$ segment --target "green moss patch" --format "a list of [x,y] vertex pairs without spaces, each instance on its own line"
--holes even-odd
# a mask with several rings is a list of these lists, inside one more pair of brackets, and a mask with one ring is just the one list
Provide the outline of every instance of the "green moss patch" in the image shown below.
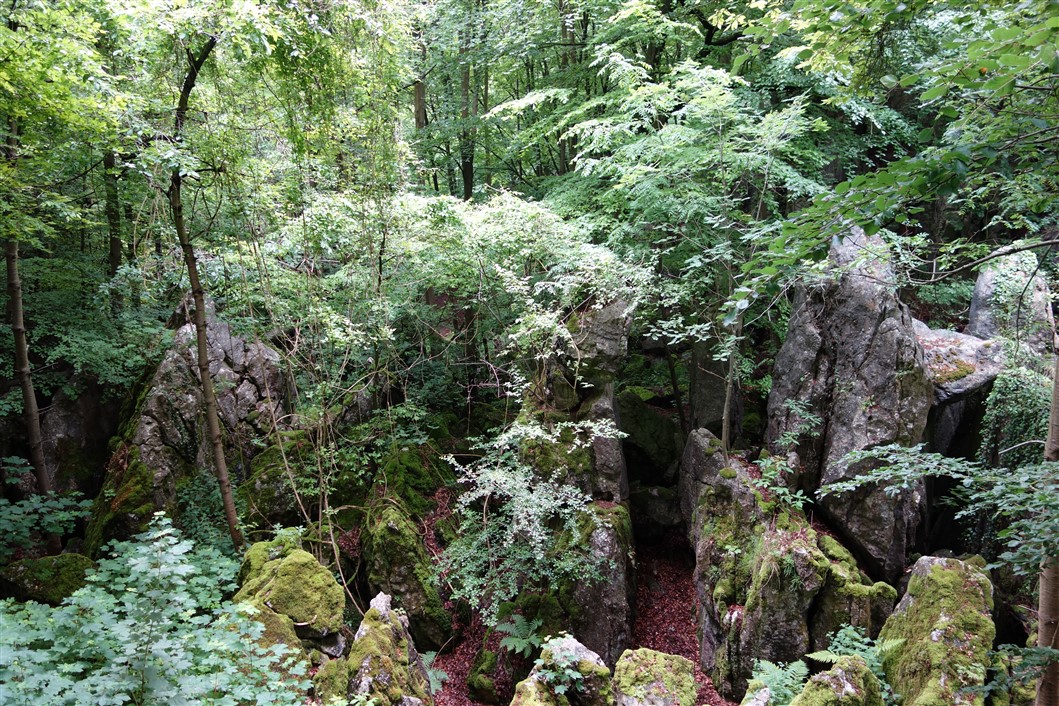
[[614,674],[614,688],[621,704],[656,704],[670,706],[695,706],[697,689],[694,678],[694,664],[686,658],[644,648],[636,650],[626,650],[616,664]]
[[34,559],[26,559],[12,563],[0,571],[0,596],[13,598],[19,601],[33,601],[56,606],[86,584],[85,577],[88,571],[94,568],[94,563],[86,556],[71,553]]
[[300,633],[315,637],[335,633],[341,628],[345,599],[344,593],[330,573],[310,554],[300,549],[295,549],[285,556],[264,563],[256,573],[250,577],[236,595],[234,600],[268,606],[274,611],[290,618],[297,626]]

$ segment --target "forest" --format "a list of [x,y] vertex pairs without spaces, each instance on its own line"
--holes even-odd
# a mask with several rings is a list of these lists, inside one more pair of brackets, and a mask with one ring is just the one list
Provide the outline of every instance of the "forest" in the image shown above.
[[4,325],[0,327],[0,703],[5,705],[652,706],[1059,706],[1059,379],[1053,294],[1059,287],[1059,0],[547,0],[5,0],[0,35],[0,237],[5,249]]

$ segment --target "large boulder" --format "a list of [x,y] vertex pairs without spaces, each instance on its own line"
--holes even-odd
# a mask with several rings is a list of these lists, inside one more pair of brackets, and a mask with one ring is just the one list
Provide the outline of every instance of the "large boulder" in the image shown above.
[[610,671],[597,654],[570,636],[562,635],[546,642],[542,647],[541,657],[526,679],[517,684],[511,706],[614,706],[615,702]]
[[404,614],[392,607],[390,597],[380,592],[370,603],[370,608],[364,615],[346,659],[348,673],[347,698],[363,695],[373,700],[379,706],[420,706],[433,703],[429,694],[429,677],[425,666],[413,643]]
[[880,641],[901,640],[899,647],[884,655],[883,666],[890,684],[906,706],[970,706],[983,704],[982,696],[968,692],[965,688],[983,685],[991,659],[989,654],[995,635],[995,627],[991,615],[993,604],[992,585],[986,571],[973,563],[929,556],[920,558],[912,568],[907,590],[880,633]]
[[613,682],[617,706],[695,706],[698,688],[695,681],[694,664],[684,657],[659,652],[644,648],[625,652],[615,666]]
[[835,538],[816,532],[799,510],[782,506],[754,483],[746,467],[734,457],[726,461],[717,438],[704,429],[691,433],[681,465],[681,501],[695,555],[696,614],[701,643],[700,660],[721,693],[736,700],[744,695],[755,658],[788,663],[827,645],[827,635],[843,624],[859,625],[869,631],[878,627],[897,595],[887,583],[871,583],[852,556]]
[[97,493],[109,454],[108,441],[116,433],[119,405],[116,400],[108,398],[98,384],[86,383],[73,398],[61,390],[56,393],[41,420],[42,451],[45,459],[46,471],[51,480],[53,488],[58,492],[76,490],[91,498]]
[[362,538],[368,573],[369,588],[375,593],[387,593],[408,616],[410,634],[421,648],[438,650],[448,640],[452,633],[450,616],[446,611],[432,579],[433,568],[416,527],[400,505],[391,500],[372,509],[365,522]]
[[1049,287],[1040,271],[1038,259],[1031,251],[1002,255],[991,260],[980,270],[972,298],[966,333],[984,339],[1003,337],[1018,343],[1023,353],[1035,358],[1050,356],[1054,349],[1055,329]]
[[73,552],[60,555],[26,559],[14,562],[0,569],[0,597],[9,597],[19,601],[34,601],[56,606],[79,589],[86,585],[86,574],[94,568],[94,563],[87,557]]
[[[856,228],[843,240],[832,245],[829,272],[796,291],[787,337],[778,355],[768,405],[768,440],[772,452],[784,457],[793,471],[791,482],[811,496],[821,485],[852,478],[861,473],[863,465],[844,462],[846,453],[894,443],[911,446],[921,441],[934,391],[909,310],[895,297],[895,279],[884,242]],[[894,581],[903,569],[924,511],[922,485],[893,495],[880,487],[866,487],[855,494],[825,497],[815,506],[876,577]]]
[[831,669],[811,677],[800,694],[791,702],[789,706],[884,706],[881,684],[862,658],[857,656],[846,656],[838,660]]
[[636,594],[634,548],[630,518],[627,507],[605,502],[595,502],[591,507],[595,521],[586,522],[585,535],[578,540],[590,548],[593,555],[603,560],[603,577],[598,581],[577,582],[569,591],[572,632],[587,648],[600,655],[606,664],[613,665],[631,643],[634,618],[634,606],[632,601]]
[[[107,467],[103,490],[96,501],[86,534],[86,550],[90,555],[109,539],[126,537],[139,532],[157,509],[177,517],[177,489],[203,471],[214,469],[212,449],[205,425],[204,403],[199,377],[194,325],[185,322],[175,333],[173,344],[148,382],[143,387],[119,433],[120,439]],[[224,430],[226,459],[233,482],[239,482],[259,448],[260,440],[267,437],[277,421],[285,416],[283,405],[287,391],[278,352],[259,342],[246,340],[231,333],[230,325],[217,319],[210,306],[207,327],[209,370],[216,389],[219,413]]]

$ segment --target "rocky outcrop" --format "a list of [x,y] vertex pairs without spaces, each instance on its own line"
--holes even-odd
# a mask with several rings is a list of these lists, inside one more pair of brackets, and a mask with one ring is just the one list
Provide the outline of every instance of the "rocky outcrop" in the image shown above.
[[1050,355],[1054,349],[1055,328],[1051,303],[1051,297],[1045,278],[1040,272],[1038,258],[1030,251],[1007,255],[991,260],[980,270],[972,298],[966,333],[985,340],[1001,337],[1018,342],[1024,353],[1037,358]]
[[108,399],[99,385],[90,383],[84,385],[75,398],[60,390],[56,393],[41,420],[42,449],[45,457],[46,470],[57,493],[76,490],[91,498],[96,494],[109,453],[108,442],[117,431],[118,405],[116,400]]
[[429,693],[429,678],[424,664],[411,639],[406,616],[392,607],[390,597],[380,592],[370,603],[370,609],[366,612],[358,629],[346,660],[349,678],[346,696],[363,695],[374,700],[378,706],[419,706],[432,703]]
[[683,657],[659,652],[644,648],[624,653],[615,666],[613,682],[617,706],[695,706],[698,691],[694,673],[694,663]]
[[934,385],[934,402],[940,404],[960,399],[978,392],[993,382],[1003,367],[1004,361],[1002,346],[997,342],[951,331],[930,329],[924,322],[914,320],[914,331],[924,351],[924,360],[930,378]]
[[9,597],[21,602],[32,601],[56,606],[79,589],[86,585],[86,574],[96,565],[87,557],[79,554],[68,553],[59,555],[17,561],[0,569],[0,597]]
[[614,664],[631,643],[634,618],[634,606],[632,602],[636,594],[634,548],[629,512],[625,506],[598,502],[590,506],[596,520],[580,541],[591,549],[592,555],[602,559],[604,577],[598,581],[577,582],[570,591],[572,633],[589,649],[601,656],[606,664]]
[[517,684],[511,706],[614,706],[615,702],[610,671],[597,654],[570,636],[561,636],[550,640],[543,645],[540,659],[526,679]]
[[[95,504],[85,540],[90,555],[109,539],[126,537],[138,532],[156,510],[165,510],[171,515],[177,515],[177,491],[180,484],[213,467],[212,452],[205,426],[204,406],[199,379],[194,326],[187,322],[175,332],[174,342],[150,380],[142,387],[133,410],[120,431],[120,443],[107,465],[104,487]],[[262,343],[249,341],[232,334],[229,325],[217,319],[211,309],[208,321],[209,369],[216,388],[219,412],[224,429],[227,460],[233,482],[240,482],[258,448],[255,443],[270,433],[276,420],[282,418],[286,387],[278,353]]]
[[681,447],[680,429],[673,417],[648,404],[634,390],[626,390],[617,397],[619,428],[626,435],[622,443],[630,473],[630,481],[649,486],[670,486],[676,478],[676,469]]
[[755,658],[788,663],[828,644],[827,635],[845,623],[871,630],[878,627],[896,598],[896,592],[885,583],[872,583],[860,570],[852,555],[833,538],[814,531],[800,511],[781,505],[753,482],[746,467],[735,458],[726,463],[717,438],[704,429],[691,433],[681,465],[681,500],[695,554],[696,613],[701,642],[700,660],[721,693],[736,700],[745,693]]
[[791,702],[789,706],[885,706],[880,683],[863,659],[857,656],[848,656],[840,658],[831,669],[811,677],[800,694]]
[[883,666],[890,684],[908,706],[936,706],[981,705],[982,697],[965,691],[966,687],[981,686],[985,680],[995,629],[991,614],[993,606],[992,585],[986,573],[975,564],[954,559],[922,556],[912,568],[907,590],[880,633],[880,640],[902,640],[900,647],[884,655]]
[[[934,393],[911,315],[894,293],[894,276],[883,241],[856,228],[830,251],[831,272],[796,292],[786,340],[778,355],[768,405],[768,438],[771,451],[785,458],[793,470],[792,483],[811,495],[823,484],[856,477],[864,467],[842,460],[848,452],[891,443],[910,445],[920,442]],[[894,582],[903,569],[908,548],[913,544],[924,509],[922,486],[892,496],[880,488],[865,488],[855,494],[826,497],[815,505],[874,575]]]
[[369,587],[374,592],[388,594],[407,615],[411,634],[419,647],[438,650],[452,635],[451,618],[446,611],[432,580],[433,569],[416,527],[400,505],[391,500],[371,510],[365,524],[362,538],[368,572]]

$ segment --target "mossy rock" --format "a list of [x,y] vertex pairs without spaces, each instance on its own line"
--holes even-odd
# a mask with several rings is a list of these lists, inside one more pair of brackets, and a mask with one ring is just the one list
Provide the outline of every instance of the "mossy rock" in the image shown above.
[[377,706],[412,706],[411,698],[420,703],[431,703],[427,671],[413,644],[402,615],[392,607],[389,596],[381,593],[371,601],[371,608],[365,613],[347,657],[350,673],[348,696],[360,694],[375,700]]
[[94,500],[85,535],[85,553],[90,557],[95,556],[103,545],[113,539],[124,539],[143,532],[157,509],[154,500],[154,475],[140,457],[140,448],[121,442],[108,464],[104,484],[99,494]]
[[297,549],[301,549],[301,545],[295,534],[282,534],[271,541],[253,543],[246,552],[241,565],[237,580],[240,586],[244,585],[252,579],[259,577],[264,567],[268,562],[284,558]]
[[432,463],[438,454],[430,445],[404,447],[396,450],[383,460],[377,473],[376,485],[384,484],[381,494],[400,499],[412,517],[421,518],[427,515],[433,507],[429,498],[438,488],[443,486],[453,478],[448,466]]
[[87,556],[71,553],[32,559],[24,559],[13,563],[0,570],[0,596],[13,598],[18,601],[33,601],[56,606],[79,589],[86,585],[86,573],[96,566]]
[[[513,705],[543,704],[557,706],[616,706],[611,675],[601,658],[572,637],[565,635],[553,639],[544,645],[540,659],[528,677],[517,685]],[[577,676],[571,676],[568,670],[575,672]]]
[[831,669],[813,676],[807,683],[801,693],[790,702],[790,706],[884,706],[881,684],[860,656],[846,656],[838,660]]
[[902,695],[904,706],[933,706],[980,705],[984,699],[967,691],[968,687],[981,686],[984,682],[995,632],[991,614],[993,606],[992,586],[986,573],[972,564],[955,559],[923,557],[914,564],[906,593],[880,633],[880,640],[902,640],[901,646],[884,656],[883,666],[893,690]]
[[277,645],[285,645],[295,656],[296,662],[304,665],[307,670],[310,662],[309,657],[296,631],[296,627],[293,620],[288,616],[273,611],[269,607],[258,602],[251,603],[255,611],[251,617],[265,627],[258,641],[263,647],[269,647]]
[[694,664],[686,658],[644,648],[636,650],[627,650],[616,663],[614,674],[614,686],[618,706],[695,706],[697,691],[694,675]]
[[452,635],[451,617],[445,609],[433,581],[433,568],[416,527],[401,507],[393,503],[387,503],[369,513],[363,536],[369,585],[373,591],[386,593],[392,596],[396,605],[408,614],[411,634],[421,648],[439,649]]
[[494,679],[495,673],[498,663],[498,654],[491,650],[483,649],[477,655],[467,678],[468,693],[473,700],[488,704],[498,704],[499,700]]
[[350,678],[350,669],[349,662],[344,658],[324,660],[313,679],[314,696],[324,704],[328,704],[332,699],[346,699]]
[[336,632],[341,628],[345,599],[344,593],[329,571],[325,568],[310,554],[300,549],[294,549],[281,558],[265,562],[256,572],[248,571],[249,578],[233,599],[237,602],[245,602],[268,606],[274,611],[292,619],[300,637],[318,638]]
[[249,464],[249,474],[236,490],[236,497],[247,506],[252,517],[266,525],[297,525],[301,520],[294,496],[290,489],[290,479],[287,469],[297,479],[309,465],[315,474],[315,465],[312,461],[313,447],[305,431],[301,430],[282,431],[278,442],[271,445],[253,457]]

